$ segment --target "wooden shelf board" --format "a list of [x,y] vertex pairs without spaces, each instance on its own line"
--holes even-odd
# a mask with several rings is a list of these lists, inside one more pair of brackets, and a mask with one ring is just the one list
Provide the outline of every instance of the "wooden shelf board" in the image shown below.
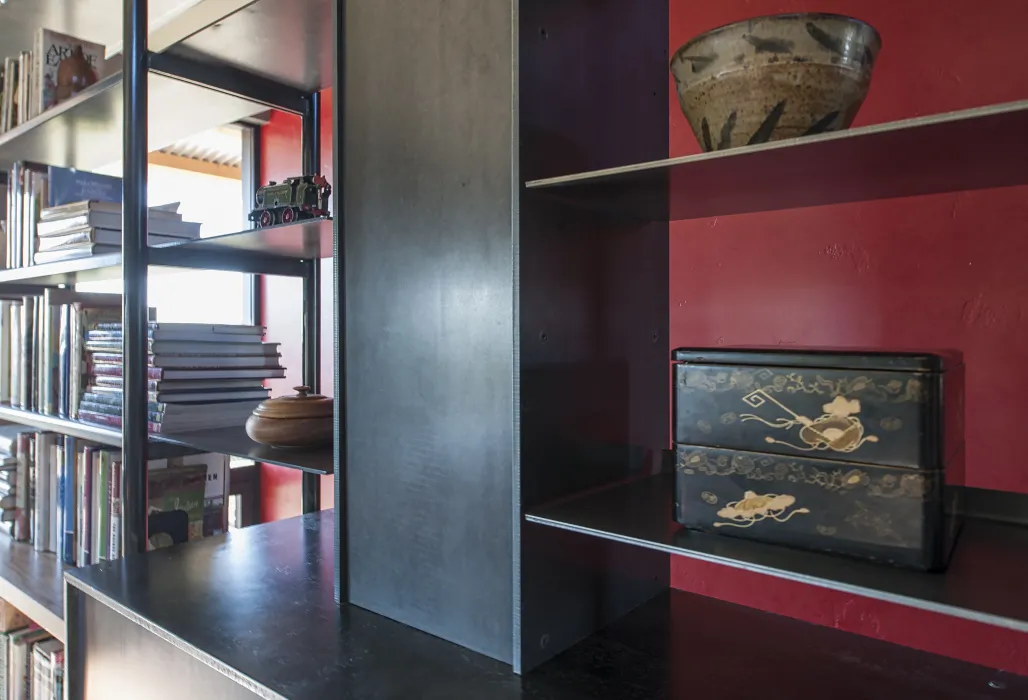
[[[243,426],[166,434],[151,434],[151,441],[185,447],[200,451],[229,455],[301,470],[306,472],[324,475],[334,473],[334,459],[332,446],[322,449],[283,450],[260,445],[249,439]],[[116,447],[121,447],[122,436],[119,430],[0,405],[0,420],[29,426],[39,430],[56,432]]]
[[54,554],[35,551],[31,544],[14,541],[6,535],[0,535],[0,597],[7,601],[61,641],[65,641],[65,630],[63,606],[63,567]]
[[[186,242],[150,247],[150,275],[160,268],[187,268],[224,269],[263,274],[302,276],[305,272],[304,266],[296,261],[307,259],[331,257],[334,231],[332,219],[314,219],[260,229],[245,230]],[[57,285],[113,279],[121,277],[121,253],[112,253],[0,271],[0,292],[5,284]]]
[[[82,169],[95,169],[121,160],[123,135],[122,130],[123,108],[122,74],[118,72],[107,77],[68,100],[0,136],[0,164],[24,160]],[[263,105],[190,83],[151,73],[149,77],[149,111],[148,148],[152,151],[197,133],[251,116],[265,110]]]
[[1020,155],[1028,148],[1028,100],[874,125],[822,135],[530,181],[525,186],[599,210],[647,220],[668,221],[1027,184],[1028,172]]
[[966,522],[950,566],[946,573],[921,573],[851,559],[686,530],[672,520],[674,474],[661,474],[547,505],[525,515],[528,521],[553,527],[770,575],[1024,632],[1028,632],[1028,601],[1024,597],[1021,582],[1028,574],[1028,528],[973,519]]

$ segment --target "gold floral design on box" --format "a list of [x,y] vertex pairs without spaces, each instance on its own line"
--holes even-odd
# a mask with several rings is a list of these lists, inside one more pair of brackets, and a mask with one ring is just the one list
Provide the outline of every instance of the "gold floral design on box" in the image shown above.
[[730,458],[724,453],[709,458],[706,450],[678,451],[677,469],[686,475],[699,474],[711,476],[724,476],[741,475],[753,481],[799,483],[819,486],[830,492],[843,491],[859,491],[873,497],[922,499],[930,494],[936,482],[931,476],[921,472],[898,475],[891,473],[872,475],[872,471],[883,471],[890,468],[867,465],[863,468],[838,468],[830,470],[821,469],[813,465],[761,455],[734,454]]
[[800,445],[768,436],[764,440],[771,444],[778,444],[804,451],[818,451],[829,450],[846,453],[853,452],[866,442],[878,442],[877,436],[864,434],[864,427],[857,415],[861,409],[859,400],[837,396],[830,402],[822,406],[823,414],[814,419],[797,413],[761,388],[743,396],[743,402],[752,408],[759,408],[771,403],[789,416],[771,420],[752,413],[740,415],[742,421],[758,421],[772,428],[787,430],[800,426],[798,437],[804,444]]
[[785,522],[797,515],[810,513],[808,508],[797,508],[790,511],[796,503],[795,497],[787,494],[771,494],[759,495],[753,491],[746,491],[743,498],[729,503],[717,512],[718,517],[728,520],[733,522],[715,522],[713,527],[731,527],[748,528],[759,522],[769,519],[779,522]]
[[829,379],[817,373],[812,378],[799,372],[775,372],[767,368],[712,371],[706,368],[687,366],[678,381],[681,388],[717,393],[732,391],[754,392],[760,390],[773,394],[813,394],[833,397],[863,394],[891,403],[922,402],[927,398],[924,382],[920,378],[893,379],[880,383],[873,378],[864,375],[848,378]]

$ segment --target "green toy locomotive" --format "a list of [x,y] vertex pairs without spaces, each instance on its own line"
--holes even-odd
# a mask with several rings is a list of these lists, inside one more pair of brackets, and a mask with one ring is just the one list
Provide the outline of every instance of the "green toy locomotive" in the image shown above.
[[256,207],[249,213],[249,220],[255,222],[261,228],[279,224],[287,224],[298,220],[328,216],[328,200],[331,193],[331,187],[324,176],[318,175],[306,175],[298,177],[291,177],[280,183],[272,182],[258,189],[255,196]]

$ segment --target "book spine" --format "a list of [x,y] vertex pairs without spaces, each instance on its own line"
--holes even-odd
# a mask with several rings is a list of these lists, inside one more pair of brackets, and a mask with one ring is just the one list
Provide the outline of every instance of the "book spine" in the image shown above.
[[92,535],[92,501],[93,497],[92,490],[92,464],[95,448],[88,446],[82,452],[79,475],[81,480],[81,498],[79,506],[79,516],[80,520],[78,532],[79,538],[78,566],[85,566],[92,563],[91,551]]
[[63,418],[69,417],[69,382],[71,369],[70,358],[71,347],[70,342],[70,316],[72,308],[70,304],[63,304],[59,306],[58,323],[58,380],[57,403],[57,414]]
[[46,551],[49,533],[50,510],[49,478],[50,470],[48,461],[49,453],[49,445],[52,435],[45,433],[37,433],[33,442],[33,467],[31,473],[34,477],[34,483],[31,488],[33,496],[33,534],[32,538],[33,548],[37,551]]
[[46,388],[44,379],[46,375],[48,366],[47,357],[48,353],[45,346],[45,329],[49,322],[47,311],[48,306],[41,295],[35,298],[34,358],[33,363],[33,409],[40,413],[45,413],[46,409],[45,392]]
[[[122,377],[122,365],[119,363],[96,363],[91,366],[92,373],[97,376],[107,376]],[[156,367],[147,367],[148,378],[152,379],[161,380],[163,373],[163,369]]]
[[64,464],[64,483],[63,526],[62,559],[67,565],[74,565],[76,560],[76,523],[77,481],[76,477],[78,448],[78,440],[68,435],[65,439]]
[[30,511],[30,468],[29,464],[30,456],[31,433],[18,433],[17,459],[18,458],[16,485],[17,509],[14,530],[15,539],[21,541],[28,541],[30,533],[29,519]]
[[69,313],[70,359],[71,367],[69,379],[69,417],[75,420],[78,416],[78,406],[81,394],[82,376],[86,370],[84,354],[82,348],[82,311],[78,305],[72,305]]
[[59,492],[61,485],[59,480],[60,474],[60,467],[63,450],[63,441],[61,436],[53,435],[50,442],[50,453],[48,458],[49,474],[49,518],[47,526],[48,532],[46,551],[53,553],[59,552],[59,540],[63,530],[60,509],[61,500]]
[[103,471],[103,449],[99,449],[93,453],[91,468],[92,472],[91,495],[91,518],[92,522],[90,550],[91,554],[90,563],[95,564],[100,563],[101,547],[101,536],[103,528],[103,524],[101,504],[105,502],[106,498],[105,492],[106,482]]
[[21,396],[21,363],[22,347],[21,343],[22,335],[21,331],[23,304],[19,302],[13,304],[11,308],[10,340],[11,344],[10,389],[10,404],[15,407],[21,407],[23,404]]
[[[120,416],[107,415],[90,411],[80,411],[80,420],[86,422],[114,428],[121,428],[122,421]],[[148,424],[148,432],[155,434],[162,434],[162,423],[151,421]]]
[[12,349],[11,344],[12,334],[11,323],[13,302],[0,300],[0,403],[11,403],[11,389],[10,385],[11,375],[11,355]]
[[23,302],[21,320],[21,339],[20,344],[21,352],[19,374],[20,385],[19,389],[20,407],[30,411],[33,407],[31,399],[32,395],[32,375],[34,312],[35,308],[34,297],[24,297]]
[[113,561],[121,557],[121,481],[122,463],[119,457],[112,460],[110,475],[110,526],[108,559]]

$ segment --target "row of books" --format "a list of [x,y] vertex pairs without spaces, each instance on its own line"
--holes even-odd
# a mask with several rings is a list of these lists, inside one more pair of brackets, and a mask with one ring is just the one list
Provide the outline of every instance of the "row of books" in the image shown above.
[[[9,465],[0,470],[0,480],[7,488],[2,527],[16,540],[31,543],[35,550],[54,553],[67,565],[83,566],[120,558],[122,533],[120,484],[123,470],[120,450],[69,436],[9,425],[0,427],[0,454]],[[222,533],[227,527],[227,501],[230,459],[225,455],[209,453],[184,455],[185,448],[169,445],[153,445],[147,466],[148,540],[151,549]]]
[[85,333],[102,322],[121,320],[121,296],[116,294],[88,294],[66,289],[44,288],[39,293],[5,298],[0,294],[0,401],[15,407],[64,418],[75,418],[85,387],[86,368]]
[[2,98],[0,102],[0,134],[10,130],[69,98],[103,78],[107,69],[105,46],[40,27],[35,34],[32,51],[22,51],[18,56],[6,58],[3,63]]
[[7,602],[0,600],[0,700],[64,700],[64,648],[62,643],[37,626]]
[[[121,249],[122,223],[122,178],[72,169],[20,161],[14,164],[7,177],[6,205],[0,215],[4,220],[4,262],[8,269],[80,257],[117,252]],[[161,245],[196,239],[200,234],[201,224],[183,220],[176,203],[150,208],[148,218],[148,245]]]
[[[249,325],[217,325],[151,322],[148,331],[148,420],[151,433],[177,432],[242,426],[259,402],[269,397],[269,390],[262,385],[265,379],[284,377],[277,343],[263,343],[264,327]],[[79,407],[78,418],[83,421],[116,428],[121,428],[123,383],[122,326],[120,322],[99,322],[85,332],[85,349],[88,356],[88,384]]]

